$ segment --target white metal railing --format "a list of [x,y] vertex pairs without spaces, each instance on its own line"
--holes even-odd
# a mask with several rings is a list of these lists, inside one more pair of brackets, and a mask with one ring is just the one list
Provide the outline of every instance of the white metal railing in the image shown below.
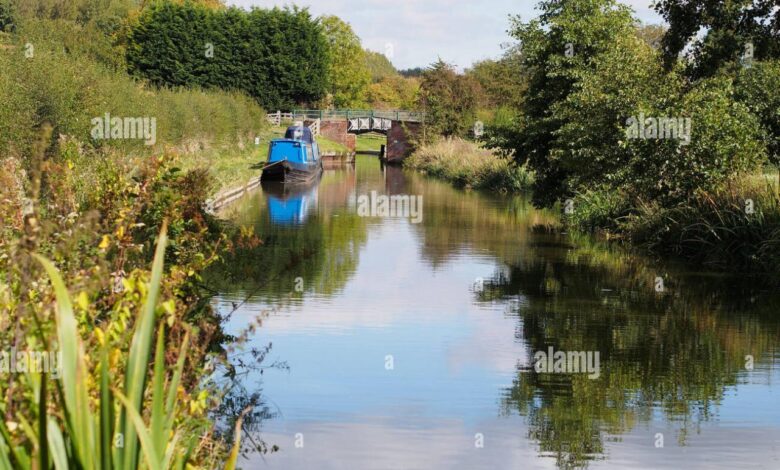
[[386,132],[390,130],[392,126],[392,120],[383,118],[350,118],[348,121],[348,131],[352,132],[371,131]]

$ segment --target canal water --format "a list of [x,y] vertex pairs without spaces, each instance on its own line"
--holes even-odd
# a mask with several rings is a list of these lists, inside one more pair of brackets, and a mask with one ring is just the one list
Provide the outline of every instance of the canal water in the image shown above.
[[[525,198],[461,191],[441,182],[381,165],[374,157],[359,157],[355,166],[326,171],[318,185],[301,189],[264,188],[239,200],[221,214],[263,240],[239,246],[209,280],[220,293],[213,301],[216,309],[228,318],[227,332],[236,336],[248,332],[248,342],[235,355],[266,351],[262,367],[243,378],[248,390],[260,392],[273,417],[262,422],[260,437],[278,452],[252,455],[243,468],[293,469],[670,468],[780,468],[780,296],[753,280],[678,269],[584,237],[561,233],[557,214],[535,210]],[[362,201],[384,195],[422,196],[422,219],[360,210]],[[536,362],[541,352],[581,353],[589,362],[563,361],[546,371]]]

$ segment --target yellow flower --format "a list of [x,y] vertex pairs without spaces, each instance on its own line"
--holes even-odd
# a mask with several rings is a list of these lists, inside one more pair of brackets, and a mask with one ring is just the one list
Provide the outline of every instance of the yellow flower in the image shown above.
[[80,292],[76,299],[76,302],[79,307],[83,310],[87,310],[89,306],[89,299],[86,292],[82,291],[83,292]]
[[103,331],[98,327],[94,328],[94,333],[98,342],[101,346],[105,345],[105,335]]

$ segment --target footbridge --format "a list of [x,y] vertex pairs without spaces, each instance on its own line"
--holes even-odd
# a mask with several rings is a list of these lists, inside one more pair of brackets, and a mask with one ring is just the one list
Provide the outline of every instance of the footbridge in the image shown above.
[[399,162],[413,151],[412,138],[423,131],[425,120],[425,113],[416,111],[388,110],[331,110],[300,109],[285,113],[280,111],[268,114],[268,120],[276,125],[280,125],[286,121],[301,121],[311,128],[315,135],[321,135],[341,143],[350,149],[355,150],[355,135],[371,132],[383,134],[388,136],[386,158],[388,162]]
[[414,111],[406,111],[396,110],[392,111],[380,110],[319,110],[310,109],[306,110],[295,110],[289,113],[281,113],[269,114],[269,118],[279,123],[284,120],[318,121],[347,121],[347,132],[357,134],[369,132],[375,132],[386,134],[390,131],[393,122],[405,123],[409,122],[416,123],[424,123],[425,113]]

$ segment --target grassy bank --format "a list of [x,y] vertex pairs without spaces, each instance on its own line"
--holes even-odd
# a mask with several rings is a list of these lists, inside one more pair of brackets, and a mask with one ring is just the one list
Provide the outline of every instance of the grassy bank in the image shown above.
[[733,181],[723,189],[709,193],[701,191],[687,202],[670,207],[664,207],[657,203],[630,199],[617,192],[595,191],[580,194],[573,199],[571,212],[564,216],[568,225],[582,231],[599,232],[609,238],[625,240],[652,253],[680,259],[712,269],[756,273],[777,277],[780,270],[780,195],[772,178],[758,175]]
[[[214,91],[153,89],[131,78],[123,71],[101,61],[94,50],[65,49],[62,45],[77,41],[80,36],[94,42],[92,48],[111,49],[110,40],[74,23],[32,20],[19,27],[20,33],[10,37],[11,48],[0,51],[0,125],[0,155],[25,158],[30,155],[35,138],[35,129],[45,122],[53,126],[54,146],[59,135],[68,136],[96,150],[113,149],[131,156],[147,156],[171,147],[184,153],[193,150],[252,142],[255,135],[267,127],[264,111],[251,99],[236,93]],[[110,117],[154,119],[156,124],[153,146],[148,140],[136,138],[95,138],[93,118],[104,118],[107,112]]]
[[[580,193],[571,198],[570,212],[561,207],[565,224],[581,232],[597,233],[607,239],[625,241],[650,253],[683,260],[710,269],[756,273],[776,276],[780,271],[780,190],[777,181],[777,169],[769,166],[764,172],[734,180],[725,189],[709,193],[701,192],[685,203],[665,207],[657,203],[629,197],[624,193],[612,190],[596,190]],[[533,181],[531,174],[471,142],[455,138],[441,139],[434,143],[421,146],[405,163],[406,167],[452,182],[455,186],[500,191],[519,191],[528,189]]]
[[[157,89],[130,78],[115,60],[118,53],[111,38],[89,26],[74,22],[29,19],[17,24],[17,33],[3,35],[0,51],[0,280],[0,350],[36,353],[62,351],[62,375],[47,371],[4,374],[0,387],[0,468],[48,468],[53,460],[61,468],[94,468],[96,460],[118,462],[125,468],[156,468],[165,455],[173,468],[218,468],[228,461],[233,432],[217,429],[216,421],[231,428],[240,416],[215,416],[225,389],[211,380],[212,369],[205,368],[207,357],[218,367],[227,360],[222,347],[227,342],[202,286],[201,273],[221,255],[252,234],[234,237],[231,229],[204,212],[205,200],[217,189],[257,172],[232,161],[259,162],[262,151],[254,147],[254,137],[269,138],[274,134],[260,106],[240,93],[191,89]],[[127,133],[96,139],[92,120],[106,115],[156,120],[153,146]],[[118,435],[124,445],[114,445]]]
[[434,142],[421,145],[404,163],[405,167],[447,180],[459,187],[479,189],[488,189],[513,192],[527,189],[533,180],[533,176],[523,167],[517,166],[508,159],[501,158],[489,150],[483,148],[473,142],[457,138],[442,138]]

